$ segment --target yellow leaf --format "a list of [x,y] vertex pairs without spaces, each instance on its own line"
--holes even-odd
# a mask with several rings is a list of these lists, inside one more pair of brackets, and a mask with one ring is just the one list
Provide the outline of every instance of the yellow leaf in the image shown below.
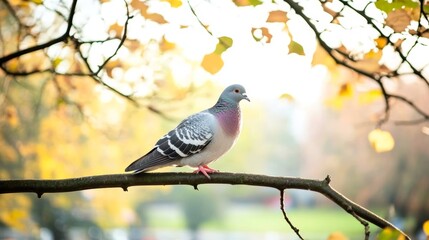
[[336,71],[337,69],[336,63],[335,62],[331,56],[327,53],[325,49],[324,49],[319,45],[318,45],[314,53],[311,64],[314,66],[319,64],[323,64],[324,65],[332,72]]
[[429,237],[429,220],[426,220],[423,224],[422,229],[423,227],[423,231],[427,237],[428,235]]
[[62,58],[56,57],[58,58],[54,58],[52,61],[52,64],[55,69],[63,60]]
[[359,94],[359,103],[364,104],[369,104],[381,98],[382,97],[382,93],[381,90],[377,89],[373,89],[366,92],[362,93]]
[[348,240],[348,239],[343,233],[339,232],[334,232],[332,233],[328,236],[327,240]]
[[294,97],[290,94],[286,93],[282,93],[284,94],[281,94],[279,98],[282,99],[283,99],[287,100],[291,102],[294,101]]
[[339,96],[342,97],[348,98],[353,96],[353,89],[351,84],[349,83],[346,83],[342,84],[338,93]]
[[277,11],[272,11],[270,12],[268,17],[266,21],[267,22],[284,22],[284,23],[288,21],[287,14],[286,12],[279,10],[275,10]]
[[381,59],[382,55],[382,51],[379,50],[377,51],[372,50],[370,51],[364,55],[364,59],[367,60],[374,60],[379,61]]
[[289,47],[289,53],[294,53],[300,55],[305,55],[304,49],[303,49],[302,45],[297,42],[292,40],[289,44],[288,49]]
[[369,133],[368,138],[369,141],[371,145],[374,149],[375,151],[380,153],[383,152],[391,151],[394,147],[395,142],[390,132],[381,130],[382,129],[374,129]]
[[180,7],[182,4],[182,0],[162,0],[169,3],[171,7],[176,8]]
[[343,107],[344,103],[344,99],[338,96],[335,96],[335,97],[325,100],[325,105],[336,110],[341,110]]
[[30,2],[32,2],[38,5],[39,5],[43,4],[43,0],[30,0]]
[[174,49],[177,46],[173,43],[168,41],[165,37],[166,36],[163,36],[160,44],[159,45],[160,49],[162,52],[166,52],[166,51]]
[[19,58],[15,58],[11,60],[6,63],[6,67],[9,71],[14,72],[18,72],[20,64],[19,60],[17,59]]
[[201,66],[208,72],[212,74],[214,74],[218,72],[223,67],[224,63],[220,55],[216,53],[213,53],[205,55],[201,63]]
[[386,46],[388,41],[386,37],[380,37],[376,39],[375,38],[376,46],[378,49],[382,49]]

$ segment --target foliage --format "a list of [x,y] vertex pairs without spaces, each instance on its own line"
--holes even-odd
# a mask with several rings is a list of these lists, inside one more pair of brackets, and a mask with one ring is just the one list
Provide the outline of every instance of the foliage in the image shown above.
[[[239,51],[240,61],[248,63],[247,68],[263,68],[265,62],[282,69],[285,64],[274,58],[266,59],[249,54],[245,47],[283,53],[294,59],[293,64],[303,61],[311,64],[314,69],[322,66],[328,72],[329,80],[323,87],[324,104],[329,109],[348,115],[347,119],[360,115],[371,121],[371,127],[358,132],[376,152],[390,152],[406,155],[409,167],[402,171],[416,172],[413,179],[401,182],[405,186],[415,186],[423,193],[426,187],[418,182],[424,177],[424,160],[426,156],[424,140],[413,144],[420,152],[408,155],[405,150],[411,143],[400,140],[408,131],[394,129],[390,123],[405,124],[421,124],[429,119],[427,107],[428,69],[427,47],[429,35],[428,4],[421,1],[406,0],[348,1],[339,0],[296,2],[289,0],[282,2],[247,0],[217,3],[174,0],[150,1],[119,1],[115,0],[54,2],[36,0],[28,1],[0,1],[0,166],[0,178],[59,178],[121,171],[124,165],[119,159],[132,159],[151,147],[155,139],[174,124],[164,119],[176,120],[188,114],[178,113],[177,109],[198,110],[209,104],[219,88],[208,80],[233,79],[227,72],[231,69],[238,71],[238,63],[230,56]],[[282,147],[253,151],[252,139],[260,139],[261,134],[244,130],[242,144],[248,155],[232,151],[230,157],[239,160],[233,163],[222,163],[234,169],[243,169],[244,162],[253,155],[260,157],[272,155],[280,164],[267,167],[259,161],[254,163],[258,170],[269,168],[275,172],[301,174],[305,173],[305,164],[314,165],[318,163],[281,162],[285,155]],[[101,200],[116,195],[111,192],[93,192],[49,199],[56,207],[66,209],[81,206],[89,209],[106,210],[106,215],[92,215],[92,220],[101,226],[129,224],[125,218],[113,223],[106,222],[108,214],[117,215],[130,210],[118,203],[109,205]],[[26,195],[19,195],[16,202],[8,196],[1,196],[1,209],[9,209],[0,215],[1,222],[19,229],[33,226],[34,222],[28,211],[35,203]],[[325,115],[318,113],[308,134],[323,133],[329,140],[321,143],[328,153],[327,162],[336,165],[337,157],[329,155],[331,149],[346,152],[339,140],[352,141],[348,130],[344,130],[344,137],[340,139],[330,134],[329,128],[336,128],[335,124],[329,125],[329,110]],[[284,131],[271,129],[271,136],[293,146],[299,145],[289,128]],[[301,103],[299,99],[279,82],[275,82],[281,99],[290,100],[286,104]],[[293,147],[287,158],[316,158],[316,154]],[[256,16],[236,33],[224,26],[242,21],[239,16]],[[248,113],[254,123],[266,125],[267,118],[260,117],[261,106]],[[269,70],[262,70],[257,85],[260,92],[272,76]],[[365,172],[378,171],[383,164],[372,162],[366,163]],[[148,199],[148,195],[129,197],[128,204],[135,204]],[[348,155],[362,159],[372,155],[364,152]],[[214,12],[219,11],[226,19],[207,14],[207,8]],[[306,98],[311,94],[314,82],[305,88]],[[328,127],[321,129],[316,126],[322,118]],[[425,206],[425,200],[413,200],[416,206]],[[388,183],[386,177],[372,185]],[[393,169],[401,164],[400,159],[389,167]],[[343,174],[345,178],[351,171],[344,170]],[[412,199],[419,194],[406,194]],[[280,118],[275,126],[284,124]],[[427,128],[422,127],[420,132],[427,133]],[[149,113],[160,115],[163,120]],[[251,44],[245,45],[251,39]]]

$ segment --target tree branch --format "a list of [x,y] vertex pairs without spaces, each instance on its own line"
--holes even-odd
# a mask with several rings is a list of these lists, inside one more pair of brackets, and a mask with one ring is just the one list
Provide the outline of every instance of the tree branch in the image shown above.
[[[407,53],[403,53],[400,47],[395,47],[395,52],[400,57],[402,61],[400,65],[396,70],[392,70],[387,73],[380,73],[376,71],[372,72],[360,68],[354,65],[355,60],[349,57],[348,53],[344,52],[339,48],[331,48],[321,36],[327,29],[318,29],[318,21],[314,20],[304,12],[304,8],[299,3],[292,0],[284,0],[298,16],[302,18],[315,34],[316,38],[320,45],[330,56],[336,63],[372,80],[378,85],[384,98],[384,115],[378,120],[377,127],[379,127],[389,121],[391,106],[390,99],[395,99],[403,102],[416,111],[421,117],[418,121],[413,120],[397,121],[401,124],[413,124],[429,120],[429,114],[422,110],[410,100],[404,96],[395,95],[388,92],[382,80],[385,78],[398,77],[405,74],[412,74],[418,76],[429,88],[429,81],[423,76],[422,71],[425,69],[418,70],[408,58],[409,55],[416,45],[418,40],[416,40]],[[360,16],[364,20],[383,37],[385,37],[387,41],[391,46],[395,46],[395,42],[390,38],[392,34],[387,34],[383,32],[385,29],[377,25],[375,20],[367,15],[365,11],[369,4],[362,10],[359,10],[352,6],[350,2],[343,0],[339,0],[343,5],[342,7],[333,18],[331,22],[332,24],[338,18],[346,7]],[[409,73],[399,74],[398,71],[403,64],[408,64],[412,71]],[[320,1],[322,5],[325,2]]]
[[[53,193],[77,191],[89,189],[108,188],[121,188],[126,192],[130,186],[177,185],[189,185],[195,188],[199,185],[204,184],[220,184],[243,185],[266,187],[274,188],[283,191],[286,189],[297,189],[308,190],[320,193],[335,203],[357,219],[364,220],[372,223],[381,228],[391,228],[400,232],[406,239],[410,239],[408,236],[389,222],[380,217],[350,200],[329,185],[330,181],[329,176],[323,180],[304,179],[291,177],[278,177],[248,174],[220,173],[212,174],[210,180],[201,175],[186,173],[145,173],[136,175],[130,174],[119,174],[92,176],[76,178],[53,180],[0,180],[0,194],[11,193],[34,192],[40,197],[45,193]],[[369,234],[369,230],[365,230],[365,234]]]
[[45,43],[37,45],[21,50],[17,51],[5,56],[0,58],[0,65],[1,65],[13,59],[29,53],[44,49],[57,43],[65,41],[69,38],[74,16],[77,3],[77,0],[73,0],[70,10],[70,13],[67,24],[67,28],[63,35],[55,39],[53,39]]
[[291,228],[301,240],[305,239],[300,235],[299,230],[299,229],[294,226],[287,216],[284,206],[284,189],[281,189],[280,192],[280,208],[282,212],[283,216],[285,220],[289,225]]

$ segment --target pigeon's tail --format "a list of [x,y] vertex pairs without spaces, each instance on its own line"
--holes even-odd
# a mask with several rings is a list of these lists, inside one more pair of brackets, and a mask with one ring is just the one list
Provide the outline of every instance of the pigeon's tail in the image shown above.
[[158,168],[166,166],[173,165],[177,162],[177,160],[173,160],[163,155],[156,150],[156,148],[153,148],[152,150],[145,155],[136,160],[128,166],[125,170],[126,172],[133,171],[136,173],[144,172],[154,170]]

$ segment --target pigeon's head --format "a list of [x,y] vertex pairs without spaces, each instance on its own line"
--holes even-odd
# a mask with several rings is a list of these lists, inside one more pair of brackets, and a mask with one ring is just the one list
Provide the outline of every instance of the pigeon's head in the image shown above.
[[244,87],[238,84],[228,86],[222,93],[221,96],[224,100],[231,101],[237,103],[244,99],[250,102],[250,100],[247,96],[246,91]]

